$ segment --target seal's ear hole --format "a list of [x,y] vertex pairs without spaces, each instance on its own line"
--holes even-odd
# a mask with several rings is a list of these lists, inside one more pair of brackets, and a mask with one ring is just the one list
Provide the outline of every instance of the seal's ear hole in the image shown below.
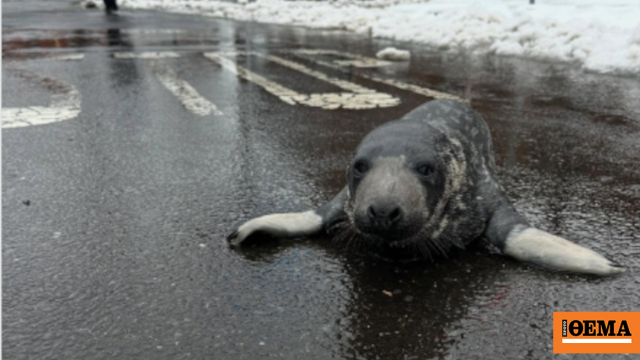
[[437,135],[435,139],[435,143],[439,145],[448,144],[449,142],[448,137],[443,133],[441,133]]
[[428,163],[421,163],[416,166],[415,170],[419,175],[423,177],[428,178],[432,177],[435,173],[436,172],[435,168],[432,164]]

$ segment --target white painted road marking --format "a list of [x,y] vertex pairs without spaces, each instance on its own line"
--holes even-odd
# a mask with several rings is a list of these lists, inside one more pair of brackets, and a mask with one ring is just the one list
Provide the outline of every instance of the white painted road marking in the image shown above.
[[[252,52],[203,53],[208,58],[237,75],[250,81],[286,102],[293,105],[298,104],[326,109],[366,109],[390,107],[400,105],[400,99],[391,95],[370,89],[352,82],[329,76],[299,63],[290,61],[280,57]],[[13,128],[51,123],[76,118],[81,111],[81,95],[76,88],[59,80],[47,79],[46,81],[54,82],[57,88],[63,90],[53,95],[50,107],[36,106],[17,108],[2,108],[2,128]],[[115,59],[143,59],[151,68],[161,83],[180,100],[187,110],[199,116],[223,115],[215,105],[200,95],[194,88],[181,78],[167,65],[160,59],[181,57],[178,53],[167,51],[159,52],[119,52],[112,54]],[[238,55],[260,57],[339,87],[348,92],[302,94],[278,84],[239,65],[229,58]],[[344,72],[350,71],[346,67],[369,68],[389,66],[389,62],[354,54],[330,50],[307,50],[303,49],[282,51],[311,62]],[[356,76],[433,98],[465,101],[457,96],[419,86],[372,75],[357,73]],[[75,61],[84,59],[84,54],[51,55],[47,60]],[[322,61],[317,56],[330,55],[346,58],[347,60]]]
[[85,59],[85,55],[81,53],[66,53],[52,52],[44,53],[21,51],[16,51],[11,54],[21,55],[25,57],[21,59],[10,58],[12,57],[7,58],[6,61],[12,62],[25,61],[23,60],[34,61],[77,61]]
[[[336,61],[330,62],[317,59],[315,56],[319,55],[328,54],[343,56],[352,58],[363,59],[372,65],[376,59],[364,57],[359,55],[351,54],[329,50],[303,50],[298,50],[284,51],[305,60],[344,72],[348,71],[343,68],[346,63],[358,67],[364,67],[349,63],[349,61],[345,62]],[[356,73],[355,75],[363,78],[388,85],[405,90],[436,99],[448,99],[465,102],[465,100],[455,95],[450,94],[411,84],[406,83],[399,81],[361,73]],[[374,66],[365,66],[369,68]]]
[[143,59],[152,59],[173,58],[177,58],[181,56],[174,52],[165,51],[167,52],[143,52],[139,53],[127,52],[117,52],[113,54],[113,57],[119,59],[136,59],[134,58]]
[[166,29],[140,28],[136,28],[134,29],[120,29],[120,33],[135,34],[176,34],[183,33],[187,32],[187,30],[181,29]]
[[56,55],[49,58],[45,58],[48,60],[72,61],[76,61],[83,60],[85,56],[84,54],[67,54],[63,55]]
[[299,50],[283,51],[301,55],[305,55],[310,57],[320,55],[332,55],[351,59],[349,60],[334,60],[331,62],[333,66],[343,67],[350,66],[361,68],[366,68],[383,67],[391,65],[391,62],[368,57],[334,50],[320,49],[297,49]]
[[[293,105],[297,103],[313,107],[319,107],[325,109],[366,109],[397,106],[401,102],[398,98],[356,84],[351,82],[331,77],[325,74],[311,69],[303,65],[270,55],[265,55],[253,52],[230,52],[226,53],[210,52],[203,55],[224,68],[241,77],[261,87],[270,93],[278,97],[283,101]],[[310,94],[302,94],[278,84],[239,65],[225,57],[235,57],[236,55],[255,56],[262,57],[315,78],[337,86],[350,92]]]
[[179,77],[177,73],[161,60],[165,58],[177,58],[181,56],[174,52],[167,51],[165,52],[143,52],[139,53],[125,52],[117,52],[112,55],[117,59],[143,59],[166,89],[176,96],[187,110],[199,116],[218,115],[224,115],[214,104],[199,94],[195,88]]
[[180,100],[186,109],[195,114],[200,116],[215,115],[223,115],[214,104],[203,97],[189,84],[178,76],[174,70],[173,70],[161,60],[153,60],[148,62],[156,76],[163,85]]
[[34,106],[18,108],[2,108],[2,128],[6,129],[37,125],[42,125],[72,119],[78,116],[81,110],[81,96],[79,91],[73,86],[62,81],[50,78],[39,77],[39,80],[49,88],[55,88],[58,93],[52,95],[51,103],[48,107],[42,106]]

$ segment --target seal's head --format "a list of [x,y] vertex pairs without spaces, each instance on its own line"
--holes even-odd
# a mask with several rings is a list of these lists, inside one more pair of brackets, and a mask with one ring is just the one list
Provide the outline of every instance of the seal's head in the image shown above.
[[354,239],[361,243],[386,247],[415,247],[422,252],[432,249],[444,253],[450,246],[439,238],[447,227],[446,210],[451,200],[457,198],[465,178],[466,164],[460,143],[434,128],[427,127],[417,122],[401,120],[389,123],[371,132],[361,143],[347,170],[349,192],[344,206],[347,219],[342,225],[338,237]]

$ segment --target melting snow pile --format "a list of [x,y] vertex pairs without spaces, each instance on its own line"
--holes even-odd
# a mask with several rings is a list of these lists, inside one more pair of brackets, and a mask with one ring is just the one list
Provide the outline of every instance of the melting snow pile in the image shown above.
[[399,61],[405,61],[410,59],[410,52],[406,50],[402,50],[392,47],[388,47],[376,53],[376,57],[384,60]]
[[427,2],[410,3],[391,0],[374,0],[368,1],[342,0],[321,2],[309,1],[259,0],[252,2],[231,3],[208,0],[120,0],[121,6],[131,8],[149,8],[250,21],[284,24],[329,29],[340,29],[369,34],[374,37],[417,42],[440,48],[461,49],[532,58],[578,62],[587,70],[609,73],[625,73],[640,74],[640,2],[636,0],[537,0],[535,5],[529,5],[527,0],[504,0],[497,2],[462,0],[434,0]]

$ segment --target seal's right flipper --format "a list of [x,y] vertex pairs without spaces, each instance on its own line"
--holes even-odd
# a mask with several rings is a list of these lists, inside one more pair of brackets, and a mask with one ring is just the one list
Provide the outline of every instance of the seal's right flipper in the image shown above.
[[346,187],[330,202],[315,210],[295,213],[283,213],[266,215],[249,220],[240,226],[227,237],[227,240],[231,246],[238,246],[251,235],[257,232],[262,232],[280,238],[291,238],[314,235],[319,233],[324,230],[326,225],[342,214],[342,206],[346,192]]
[[604,276],[618,274],[624,272],[625,268],[589,249],[580,246],[570,241],[530,226],[515,210],[511,204],[505,201],[494,213],[487,227],[485,235],[491,242],[497,246],[506,254],[518,260],[558,270]]
[[565,239],[532,227],[527,228],[519,226],[511,230],[505,242],[503,252],[519,260],[534,263],[543,266],[566,271],[604,276],[618,274],[626,271],[623,267],[595,252]]
[[311,210],[310,211],[295,213],[287,213],[271,214],[251,219],[240,226],[227,237],[229,244],[233,246],[238,246],[251,235],[257,232],[263,232],[276,237],[282,238],[308,236],[315,234],[322,230],[322,217]]

